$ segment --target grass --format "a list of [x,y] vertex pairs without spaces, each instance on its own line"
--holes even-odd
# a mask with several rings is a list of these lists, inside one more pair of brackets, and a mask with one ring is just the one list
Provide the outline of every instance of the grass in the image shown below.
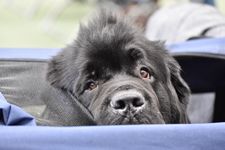
[[[0,33],[0,47],[63,47],[75,36],[78,26],[78,22],[92,10],[94,6],[88,3],[81,3],[75,2],[69,3],[57,17],[49,17],[52,11],[54,14],[59,6],[64,4],[62,0],[56,0],[58,1],[51,0],[25,0],[21,1],[17,0],[12,1],[7,7],[3,0],[0,0],[0,20],[1,24]],[[34,5],[38,4],[39,6],[36,12],[31,16]],[[39,1],[40,3],[35,2]]]

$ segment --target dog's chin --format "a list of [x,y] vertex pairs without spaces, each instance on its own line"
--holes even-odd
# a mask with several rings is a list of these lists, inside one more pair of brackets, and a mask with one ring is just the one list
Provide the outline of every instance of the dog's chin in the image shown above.
[[119,123],[121,125],[128,125],[141,124],[150,124],[150,122],[148,121],[145,122],[141,121],[134,117],[133,118],[129,117],[131,118],[124,117],[126,118],[122,119],[124,120]]
[[134,116],[130,117],[124,116],[118,116],[116,117],[110,118],[112,117],[110,117],[101,121],[97,121],[97,124],[102,125],[135,125],[140,124],[138,125],[143,124],[165,124],[164,120],[160,119],[154,119],[144,116]]
[[114,119],[110,121],[104,122],[104,121],[99,124],[101,125],[128,125],[143,124],[150,124],[150,122],[142,122],[134,118],[130,118],[122,117],[123,118]]

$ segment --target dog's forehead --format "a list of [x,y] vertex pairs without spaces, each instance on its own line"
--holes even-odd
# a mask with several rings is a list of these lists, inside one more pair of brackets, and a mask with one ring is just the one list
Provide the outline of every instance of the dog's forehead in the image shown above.
[[112,48],[99,49],[88,53],[87,56],[88,57],[87,59],[89,60],[87,64],[89,68],[90,71],[94,70],[98,70],[105,71],[103,70],[119,71],[123,69],[125,67],[132,66],[137,62],[133,60],[132,60],[125,49],[120,48],[116,47],[110,47]]
[[[144,47],[140,48],[140,51],[138,49],[138,52],[131,48],[135,45],[129,46],[129,43],[126,44],[122,45],[108,45],[102,46],[105,44],[103,44],[99,47],[95,47],[95,49],[84,51],[85,53],[85,59],[88,60],[86,64],[86,68],[87,68],[89,75],[94,69],[94,71],[99,72],[104,72],[111,71],[115,72],[122,71],[130,71],[134,70],[137,65],[141,63],[147,65],[154,66],[156,70],[160,70],[163,71],[165,66],[164,67],[164,62],[162,56],[161,56],[152,50],[151,49],[154,49],[154,45],[148,45],[152,47],[150,48]],[[131,55],[137,55],[139,59],[134,59]],[[159,67],[161,69],[156,69]],[[139,52],[141,53],[140,55]]]

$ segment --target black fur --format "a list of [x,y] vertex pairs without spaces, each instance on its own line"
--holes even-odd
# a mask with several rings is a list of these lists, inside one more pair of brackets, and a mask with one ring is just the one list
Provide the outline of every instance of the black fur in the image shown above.
[[[180,75],[180,68],[178,64],[167,52],[161,43],[147,40],[144,36],[127,22],[111,13],[101,12],[98,16],[91,21],[86,26],[82,25],[76,40],[59,54],[52,59],[49,63],[47,78],[51,85],[59,89],[69,91],[90,111],[94,119],[97,124],[139,124],[162,123],[189,123],[186,111],[186,109],[190,93],[188,86],[183,80]],[[120,90],[134,89],[141,92],[147,102],[146,107],[139,113],[132,116],[122,116],[112,111],[109,105],[111,96]],[[141,79],[139,73],[142,67],[147,68],[152,76],[153,81]],[[99,85],[93,90],[89,90],[88,85],[91,81]]]

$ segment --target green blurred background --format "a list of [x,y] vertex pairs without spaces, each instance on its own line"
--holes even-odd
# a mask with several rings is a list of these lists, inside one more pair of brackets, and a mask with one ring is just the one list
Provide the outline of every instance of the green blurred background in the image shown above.
[[94,4],[90,2],[85,2],[65,0],[0,0],[0,47],[63,47],[67,43],[74,37],[76,33],[78,28],[79,22],[86,18],[84,17],[93,10]]
[[[79,22],[82,21],[84,22],[87,18],[88,14],[92,13],[96,7],[96,0],[0,0],[0,47],[37,47],[41,48],[48,47],[63,47],[75,37],[79,26]],[[161,0],[159,5],[165,5],[176,2],[183,2],[188,0]],[[224,12],[225,8],[225,0],[217,0],[216,3],[217,7]]]

